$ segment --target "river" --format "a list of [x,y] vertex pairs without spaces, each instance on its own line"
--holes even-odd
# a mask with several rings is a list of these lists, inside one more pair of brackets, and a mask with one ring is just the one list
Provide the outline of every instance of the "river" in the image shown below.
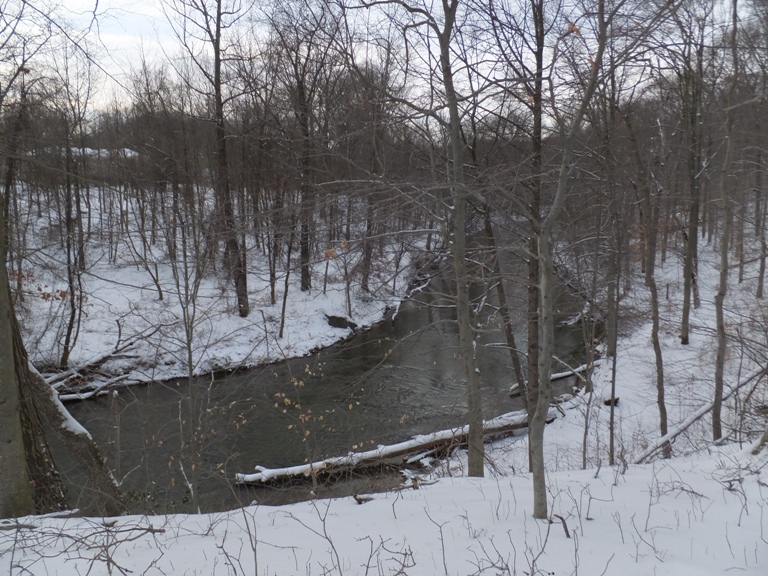
[[[278,488],[245,488],[231,485],[235,472],[252,472],[254,466],[281,467],[408,439],[411,435],[449,428],[465,421],[466,393],[458,351],[458,337],[454,312],[442,281],[435,279],[429,289],[403,303],[394,320],[389,319],[356,334],[347,341],[314,354],[235,374],[198,379],[193,385],[195,395],[203,401],[200,412],[200,503],[203,510],[225,509],[256,500],[269,504],[306,498],[310,487]],[[125,388],[113,395],[67,405],[75,417],[92,433],[125,491],[132,495],[132,512],[191,511],[184,479],[191,477],[191,462],[183,457],[181,423],[187,421],[186,402],[190,384],[182,380]],[[522,408],[519,399],[508,395],[514,379],[502,330],[489,324],[481,330],[478,356],[482,377],[485,418]],[[558,356],[577,366],[584,359],[584,347],[581,327],[559,328],[557,342]],[[351,486],[314,487],[324,495],[386,488],[399,480],[394,473],[350,479]],[[69,470],[65,475],[81,507],[88,509],[88,494],[82,479]],[[524,343],[525,318],[517,317],[518,341]]]

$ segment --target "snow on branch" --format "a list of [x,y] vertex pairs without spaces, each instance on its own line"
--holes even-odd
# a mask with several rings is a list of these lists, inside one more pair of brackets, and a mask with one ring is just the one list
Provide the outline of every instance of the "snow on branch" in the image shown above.
[[[310,477],[314,475],[344,471],[357,467],[394,460],[398,460],[402,464],[412,463],[447,448],[458,446],[466,443],[469,430],[468,424],[457,428],[416,436],[406,441],[391,445],[381,445],[372,450],[361,452],[351,452],[345,456],[333,457],[306,464],[289,467],[272,469],[256,466],[256,472],[251,474],[238,473],[235,478],[237,484],[258,483],[270,483],[297,477]],[[495,437],[508,434],[515,430],[528,427],[528,416],[525,410],[505,414],[484,422],[484,435]],[[555,417],[554,411],[550,411],[547,420],[552,421]]]

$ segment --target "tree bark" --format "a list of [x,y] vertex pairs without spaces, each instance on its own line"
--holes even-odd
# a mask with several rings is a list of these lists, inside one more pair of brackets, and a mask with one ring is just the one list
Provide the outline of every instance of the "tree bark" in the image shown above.
[[310,109],[306,87],[298,69],[295,70],[298,105],[298,115],[302,139],[301,166],[300,230],[299,241],[299,254],[301,275],[300,286],[301,291],[309,291],[312,287],[311,244],[311,222],[314,212],[314,192],[311,180],[311,134],[309,121]]
[[[625,124],[628,130],[633,153],[638,170],[638,185],[640,189],[644,216],[643,228],[645,232],[645,284],[649,289],[651,297],[652,330],[651,339],[655,360],[657,403],[659,414],[660,436],[665,437],[668,432],[668,418],[665,397],[665,381],[663,357],[659,336],[660,332],[660,316],[658,292],[655,277],[655,260],[657,252],[657,237],[656,224],[658,220],[659,208],[659,200],[658,195],[652,193],[648,175],[648,168],[640,152],[639,144],[628,112],[625,116]],[[671,458],[671,444],[667,441],[663,447],[664,458]]]
[[[14,313],[10,319],[12,328],[14,361],[20,390],[33,419],[43,418],[65,447],[75,458],[85,472],[91,484],[99,514],[107,516],[118,515],[126,511],[123,494],[91,436],[69,413],[59,399],[57,394],[34,367],[29,362]],[[35,468],[35,475],[43,480],[46,486],[40,487],[39,499],[46,507],[38,512],[64,508],[67,501],[61,499],[64,490],[46,444],[44,448],[38,446],[37,451],[43,455],[45,468]],[[35,441],[44,441],[44,437],[35,435]]]
[[516,382],[520,388],[525,406],[527,411],[528,391],[520,360],[516,341],[512,327],[512,323],[503,282],[503,276],[497,250],[491,217],[490,207],[486,204],[484,208],[484,218],[486,237],[490,248],[493,271],[493,281],[496,285],[497,296],[499,303],[499,313],[501,317],[508,346]]
[[453,181],[451,185],[451,197],[453,205],[452,221],[454,234],[452,248],[456,285],[456,310],[461,352],[468,391],[468,475],[482,477],[484,472],[483,417],[480,373],[476,363],[475,350],[475,336],[469,298],[469,283],[467,271],[466,246],[466,189],[464,183],[463,160],[463,144],[457,96],[453,81],[453,73],[451,61],[451,37],[454,31],[455,18],[459,0],[443,1],[445,20],[443,30],[439,36],[441,69],[448,107],[451,150],[451,157],[453,165]]
[[75,170],[75,165],[71,143],[71,137],[68,123],[65,123],[65,137],[66,141],[65,162],[65,217],[66,240],[65,247],[67,259],[67,279],[68,293],[66,298],[69,302],[69,316],[67,322],[59,365],[60,369],[64,370],[68,369],[69,356],[72,348],[75,344],[77,339],[77,332],[75,328],[79,310],[75,277],[78,273],[78,259],[75,244],[76,229],[75,224],[75,217],[73,213],[73,177]]
[[[648,280],[648,286],[651,293],[652,317],[652,333],[651,337],[655,358],[657,401],[657,405],[659,412],[659,420],[660,434],[663,438],[668,432],[668,418],[665,397],[665,380],[663,359],[659,336],[660,328],[659,301],[655,276],[652,275]],[[664,458],[670,458],[672,454],[671,449],[671,444],[668,442],[663,445],[663,454]]]
[[733,73],[727,101],[725,116],[726,151],[721,174],[720,184],[723,223],[720,240],[720,265],[718,289],[715,297],[716,315],[717,347],[715,373],[715,385],[712,416],[712,432],[714,440],[719,440],[722,436],[722,414],[724,379],[724,369],[727,340],[724,315],[724,304],[727,293],[729,257],[728,256],[733,217],[730,194],[731,178],[730,172],[734,145],[733,144],[732,107],[734,94],[737,88],[738,68],[738,61],[736,39],[738,19],[737,0],[732,0],[732,27],[730,37]]
[[695,61],[686,60],[682,79],[686,92],[683,99],[685,127],[688,134],[687,164],[690,195],[690,201],[687,226],[685,231],[686,249],[684,264],[684,282],[683,305],[680,336],[681,344],[688,345],[690,340],[690,321],[691,299],[695,309],[699,306],[696,282],[698,247],[699,215],[703,166],[702,155],[701,109],[703,74],[703,44],[689,47],[695,50]]
[[543,519],[547,518],[548,510],[543,449],[543,439],[546,417],[552,397],[551,374],[551,362],[554,345],[554,269],[551,237],[557,218],[561,211],[567,195],[568,182],[572,163],[573,151],[578,133],[581,129],[585,113],[597,86],[608,36],[608,23],[606,19],[604,0],[598,0],[596,17],[598,44],[588,81],[568,128],[561,127],[564,140],[555,194],[548,212],[542,220],[538,235],[539,289],[539,331],[538,394],[533,415],[530,420],[529,435],[534,492],[533,517]]
[[[222,85],[222,45],[223,9],[222,0],[216,0],[216,14],[210,36],[214,60],[212,86],[214,91],[216,151],[216,187],[223,210],[225,242],[224,264],[234,283],[239,315],[246,318],[250,311],[248,298],[247,271],[245,255],[241,249],[238,239],[229,171]],[[196,10],[202,10],[201,15],[207,16],[203,9],[195,7]]]
[[34,397],[28,381],[29,369],[26,352],[21,342],[17,324],[14,320],[12,324],[14,335],[14,366],[21,399],[21,413],[27,469],[34,492],[36,513],[47,513],[66,509],[68,504],[67,492],[59,474],[45,434],[43,423],[34,401]]
[[14,313],[12,306],[6,264],[6,254],[4,214],[0,214],[0,421],[2,425],[0,429],[0,518],[16,517],[35,513],[35,504],[32,483],[27,471],[22,423],[20,390],[14,367],[13,323]]

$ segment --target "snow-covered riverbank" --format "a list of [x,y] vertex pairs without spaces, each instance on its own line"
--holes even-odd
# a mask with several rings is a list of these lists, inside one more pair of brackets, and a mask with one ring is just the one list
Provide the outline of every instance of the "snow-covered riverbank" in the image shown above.
[[[247,318],[239,318],[233,291],[220,274],[210,273],[201,277],[194,303],[183,304],[184,285],[177,284],[170,266],[157,266],[157,282],[130,254],[120,257],[116,265],[103,258],[87,268],[82,277],[83,308],[76,341],[69,357],[69,366],[74,370],[55,377],[71,391],[73,382],[81,382],[80,392],[111,386],[184,377],[187,373],[189,343],[194,375],[251,367],[291,357],[299,357],[349,337],[350,329],[329,326],[328,316],[345,317],[361,328],[381,320],[389,309],[397,307],[405,294],[412,274],[410,253],[384,253],[372,275],[370,292],[361,291],[358,281],[346,286],[342,259],[329,261],[325,283],[326,263],[316,263],[313,290],[300,292],[297,273],[289,278],[284,322],[282,313],[285,284],[282,277],[278,283],[276,303],[271,305],[269,278],[260,273],[267,265],[258,256],[254,258],[248,280],[251,312]],[[45,371],[59,364],[64,319],[69,312],[64,271],[54,266],[31,275],[24,282],[25,300],[18,307],[25,340],[32,362]],[[192,336],[188,342],[184,314],[186,306]]]

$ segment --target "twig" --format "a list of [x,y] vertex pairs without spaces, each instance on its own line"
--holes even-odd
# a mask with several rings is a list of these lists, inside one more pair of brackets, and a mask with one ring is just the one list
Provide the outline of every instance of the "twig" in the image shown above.
[[568,528],[567,523],[563,516],[556,514],[553,515],[554,518],[558,518],[561,522],[563,527],[566,538],[571,538],[570,533]]

